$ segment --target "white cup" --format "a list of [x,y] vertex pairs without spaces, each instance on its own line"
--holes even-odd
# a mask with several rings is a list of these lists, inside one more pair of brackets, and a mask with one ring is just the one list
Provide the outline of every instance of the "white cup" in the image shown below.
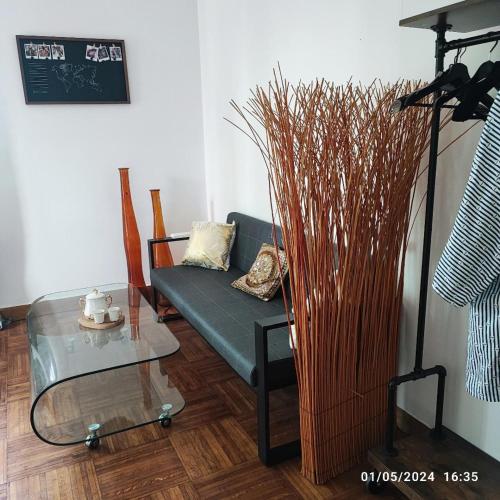
[[120,319],[121,313],[121,309],[117,306],[113,306],[108,309],[108,312],[110,321],[117,321]]
[[104,323],[105,314],[105,310],[103,309],[99,309],[95,311],[94,311],[93,315],[94,319],[94,321],[96,324],[100,324]]

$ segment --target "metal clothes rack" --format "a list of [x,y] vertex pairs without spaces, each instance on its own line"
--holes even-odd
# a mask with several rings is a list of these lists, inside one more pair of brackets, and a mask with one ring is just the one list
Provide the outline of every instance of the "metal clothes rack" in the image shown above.
[[[442,424],[446,370],[444,366],[440,365],[424,369],[422,364],[424,343],[432,232],[440,120],[442,107],[453,107],[444,104],[440,98],[441,92],[436,92],[433,99],[431,125],[424,233],[420,286],[415,361],[414,368],[411,372],[395,377],[388,384],[388,410],[385,443],[384,447],[369,452],[369,461],[380,470],[390,471],[413,467],[418,470],[417,464],[413,462],[408,449],[408,443],[400,444],[406,456],[397,460],[398,452],[394,442],[394,434],[396,425],[396,394],[398,386],[406,382],[419,380],[434,375],[438,376],[435,422],[429,439],[437,443],[445,437]],[[475,45],[483,44],[500,40],[500,31],[491,32],[475,36],[448,41],[445,35],[447,30],[464,33],[500,25],[500,0],[467,0],[415,16],[400,21],[399,26],[431,29],[436,33],[435,50],[435,73],[443,71],[445,56],[448,52]],[[478,449],[467,443],[450,431],[445,432],[451,439],[445,446],[451,447],[450,457],[458,446],[470,453],[475,453],[486,471],[492,465],[488,460],[495,462],[491,457],[485,458]],[[395,486],[412,498],[418,498],[419,483],[414,483],[414,488],[405,483],[395,481]],[[368,486],[371,492],[375,492],[379,486],[374,478]],[[413,454],[418,442],[412,442]],[[433,447],[427,443],[427,452]]]
[[[425,370],[422,365],[424,344],[430,257],[433,222],[436,174],[441,112],[443,105],[439,98],[441,92],[436,92],[433,99],[430,142],[423,247],[421,270],[415,363],[413,371],[393,378],[389,383],[388,406],[388,414],[385,447],[388,454],[396,454],[397,450],[394,446],[394,436],[397,387],[403,383],[422,379],[432,375],[438,375],[438,383],[435,422],[433,433],[436,438],[442,437],[442,422],[446,369],[441,364]],[[445,53],[471,46],[500,40],[500,31],[492,32],[476,36],[449,41],[446,40],[445,33],[449,30],[468,31],[500,25],[500,1],[466,1],[400,21],[400,26],[411,27],[419,27],[431,29],[436,33],[435,50],[435,75],[444,70]],[[475,19],[472,27],[467,23],[471,18]],[[458,28],[451,24],[454,20],[458,24]]]

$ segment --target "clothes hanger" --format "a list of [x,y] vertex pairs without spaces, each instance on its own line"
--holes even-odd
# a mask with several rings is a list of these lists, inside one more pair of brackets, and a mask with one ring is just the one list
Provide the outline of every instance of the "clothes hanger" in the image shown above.
[[[448,93],[448,98],[443,98],[445,101],[449,100],[454,96],[460,103],[467,99],[468,93],[476,83],[483,80],[490,74],[494,67],[494,64],[491,60],[491,53],[496,44],[495,44],[490,51],[490,56],[489,60],[481,64],[475,74],[461,87],[453,91]],[[475,107],[471,104],[470,109],[465,113],[463,108],[457,112],[455,111],[452,117],[456,121],[464,121],[473,118],[485,120],[491,106],[493,99],[486,93],[481,96]],[[467,47],[465,47],[462,53],[459,48],[455,57],[455,62],[459,59],[461,61],[463,55],[465,54]],[[461,105],[458,103],[457,107]]]
[[484,77],[488,76],[488,74],[492,72],[494,67],[494,63],[491,59],[493,50],[495,49],[499,42],[499,40],[496,40],[493,44],[489,52],[489,59],[479,67],[476,73],[477,74],[479,73],[481,78]]
[[[444,93],[435,101],[434,106],[440,107],[451,99],[455,98],[459,100],[464,97],[465,93],[464,87],[460,87],[453,90]],[[478,119],[485,120],[489,112],[490,107],[486,105],[481,102],[478,102],[473,110],[468,115],[467,119]]]
[[494,67],[494,62],[490,60],[493,51],[499,42],[500,41],[496,40],[493,45],[489,52],[489,59],[480,65],[478,69],[472,79],[476,80],[476,81],[486,77],[493,71]]
[[480,102],[489,109],[495,100],[487,93],[495,87],[498,92],[500,89],[500,61],[491,62],[491,54],[498,43],[498,39],[490,50],[490,59],[481,65],[469,82],[465,85],[460,104],[455,109],[452,116],[453,121],[463,122],[473,117],[474,112]]
[[[444,91],[434,103],[434,106],[440,107],[450,100],[455,98],[459,101],[467,96],[467,88],[471,85],[483,75],[487,74],[486,67],[483,67],[479,75],[475,74],[474,77],[470,78],[467,70],[467,79],[464,84],[459,85],[459,80],[445,84],[440,89]],[[478,102],[468,115],[467,119],[473,118],[485,120],[488,114],[490,106],[493,100],[487,93],[487,99],[482,96],[480,100],[486,102]],[[459,72],[464,76],[461,66],[461,58],[466,51],[466,47],[463,49],[458,49],[454,59],[454,63],[450,66],[449,71],[453,68],[459,68]],[[406,100],[405,107],[414,95],[419,93],[419,91],[428,89],[428,86],[423,89],[420,89],[412,94],[405,96]]]
[[440,72],[432,82],[428,85],[411,93],[401,97],[394,101],[391,107],[391,112],[395,113],[402,110],[411,105],[416,103],[428,95],[439,90],[448,91],[453,91],[460,87],[470,79],[467,67],[458,60],[461,48],[459,49],[452,65],[447,70]]

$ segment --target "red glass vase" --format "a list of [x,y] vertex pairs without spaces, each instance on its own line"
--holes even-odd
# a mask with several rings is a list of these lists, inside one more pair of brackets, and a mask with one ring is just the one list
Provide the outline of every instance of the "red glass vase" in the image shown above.
[[119,168],[121,187],[122,213],[123,233],[125,251],[126,255],[128,274],[128,283],[142,289],[146,287],[143,274],[141,248],[141,243],[131,197],[129,179],[129,168]]
[[[153,238],[158,239],[166,237],[166,233],[162,211],[160,196],[160,189],[150,189],[153,212]],[[154,244],[154,257],[155,267],[172,267],[174,264],[171,252],[168,243]]]

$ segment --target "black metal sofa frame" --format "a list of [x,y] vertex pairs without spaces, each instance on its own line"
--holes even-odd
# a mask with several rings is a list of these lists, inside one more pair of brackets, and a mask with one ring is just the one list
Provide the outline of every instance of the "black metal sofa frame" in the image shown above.
[[[288,343],[288,336],[285,330],[289,325],[285,313],[256,318],[253,324],[255,367],[250,376],[244,376],[225,356],[225,349],[218,349],[216,343],[204,337],[257,393],[258,452],[260,460],[266,465],[272,465],[300,454],[300,441],[296,440],[282,445],[271,447],[270,440],[271,433],[270,429],[269,396],[271,391],[296,384],[296,377],[293,356],[279,358],[283,352],[283,342]],[[171,243],[190,239],[186,237],[170,237],[148,240],[148,248],[152,290],[151,296],[153,309],[158,313],[157,298],[157,291],[164,295],[180,313],[175,315],[159,316],[158,321],[169,321],[175,319],[184,318],[197,330],[198,323],[184,302],[186,292],[179,283],[183,278],[195,280],[202,277],[224,279],[229,282],[232,278],[222,271],[215,271],[185,266],[175,266],[171,268],[155,268],[153,246],[165,242]],[[237,226],[235,242],[231,254],[231,267],[234,275],[242,275],[247,272],[263,242],[272,243],[273,239],[272,224],[235,212],[228,214],[227,223],[235,222]],[[271,310],[276,311],[283,302],[281,295],[269,303],[276,301]],[[227,284],[228,293],[244,293],[233,289]],[[267,303],[255,303],[255,307],[263,308]],[[277,227],[278,241],[281,245],[281,233]],[[195,273],[223,273],[223,275],[212,274],[208,275]],[[279,332],[279,345],[274,341]],[[225,287],[220,287],[220,293],[224,293]],[[261,301],[252,297],[250,300]]]

